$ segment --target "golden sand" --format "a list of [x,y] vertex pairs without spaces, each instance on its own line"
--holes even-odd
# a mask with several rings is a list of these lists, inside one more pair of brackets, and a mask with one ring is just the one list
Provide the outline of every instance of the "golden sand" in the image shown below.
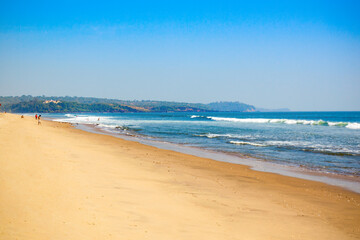
[[0,239],[48,240],[125,239],[257,239],[316,239],[360,239],[360,195],[340,188],[320,183],[251,170],[245,166],[220,162],[148,146],[110,136],[90,133],[72,128],[69,124],[44,121],[39,127],[34,118],[0,113]]

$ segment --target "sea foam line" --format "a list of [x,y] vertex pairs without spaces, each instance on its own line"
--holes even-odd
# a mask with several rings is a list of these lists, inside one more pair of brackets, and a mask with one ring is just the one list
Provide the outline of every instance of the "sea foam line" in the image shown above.
[[233,138],[244,139],[242,138],[249,139],[255,139],[256,137],[257,136],[247,135],[231,134],[219,134],[211,133],[207,133],[205,134],[195,134],[194,136],[200,137],[215,138],[222,138],[220,137],[229,138]]
[[243,141],[229,141],[229,143],[239,145],[250,145],[258,147],[293,147],[303,151],[307,151],[316,152],[327,154],[346,155],[360,156],[360,150],[344,148],[340,148],[336,146],[315,144],[316,145],[309,143],[311,142],[291,141],[267,141],[260,143],[251,142]]
[[[231,144],[242,145],[250,145],[258,147],[290,147],[300,149],[304,151],[310,151],[328,153],[342,154],[351,155],[360,155],[360,149],[352,149],[331,145],[314,144],[313,142],[301,141],[288,141],[270,140],[253,142],[245,141],[242,139],[251,140],[257,137],[249,135],[225,134],[218,134],[209,133],[205,134],[199,134],[193,136],[212,138],[229,138]],[[238,140],[230,140],[231,139],[240,139]]]
[[230,143],[238,145],[249,145],[261,147],[265,147],[268,145],[265,145],[257,143],[242,141],[230,141]]
[[191,118],[205,118],[216,121],[224,121],[242,123],[277,123],[290,124],[288,125],[294,124],[311,125],[332,126],[345,127],[351,129],[360,129],[360,123],[354,122],[335,122],[320,120],[313,120],[291,119],[278,119],[256,118],[228,118],[222,117],[204,116],[192,115]]

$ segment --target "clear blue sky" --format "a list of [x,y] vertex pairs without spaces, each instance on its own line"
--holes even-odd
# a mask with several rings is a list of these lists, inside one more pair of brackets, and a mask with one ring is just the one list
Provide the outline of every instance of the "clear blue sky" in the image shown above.
[[24,95],[87,96],[126,99],[145,99],[196,102],[227,101],[239,101],[267,108],[287,107],[293,110],[360,110],[360,1],[187,1],[0,1],[0,95]]

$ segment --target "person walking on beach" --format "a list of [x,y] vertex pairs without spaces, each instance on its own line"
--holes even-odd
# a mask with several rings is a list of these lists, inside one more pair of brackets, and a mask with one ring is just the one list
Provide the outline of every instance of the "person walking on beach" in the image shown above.
[[38,116],[36,113],[35,118],[37,121]]
[[41,115],[39,115],[38,118],[38,125],[41,125]]

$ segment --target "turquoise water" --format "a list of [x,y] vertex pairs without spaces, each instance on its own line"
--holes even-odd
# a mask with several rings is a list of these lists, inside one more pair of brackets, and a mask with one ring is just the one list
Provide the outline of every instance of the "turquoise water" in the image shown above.
[[43,117],[51,117],[59,121],[77,123],[95,124],[97,128],[113,133],[132,135],[159,141],[168,142],[218,151],[247,155],[272,162],[324,172],[355,176],[360,176],[360,112],[297,112],[275,113],[217,113],[124,113],[80,114],[44,114]]

